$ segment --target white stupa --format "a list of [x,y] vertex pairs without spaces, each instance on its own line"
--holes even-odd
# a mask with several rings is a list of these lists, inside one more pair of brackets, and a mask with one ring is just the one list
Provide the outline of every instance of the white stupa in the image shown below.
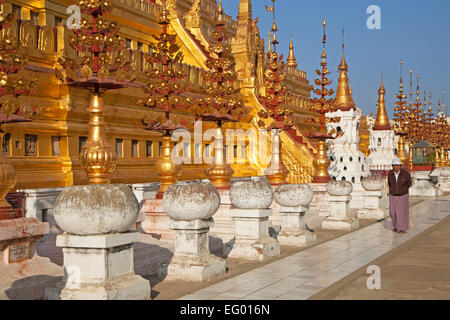
[[325,115],[330,118],[340,117],[340,121],[335,123],[327,123],[327,131],[335,129],[336,133],[344,132],[339,138],[332,140],[328,140],[329,146],[328,153],[331,163],[329,170],[329,174],[332,179],[341,180],[345,180],[353,183],[352,199],[350,203],[350,208],[357,208],[362,206],[363,202],[363,189],[361,185],[362,178],[370,175],[369,166],[365,156],[359,149],[359,139],[360,119],[362,115],[361,110],[355,107],[350,86],[349,86],[347,73],[348,69],[343,50],[342,59],[339,68],[340,72],[338,82],[338,86],[335,99],[333,104],[336,110]]
[[370,143],[369,148],[371,152],[368,158],[369,166],[370,170],[379,171],[392,170],[392,162],[395,156],[395,146],[394,144],[395,134],[390,125],[385,106],[385,94],[386,92],[383,83],[383,79],[381,79],[381,83],[378,92],[379,95],[377,107],[377,114],[374,126],[370,130]]

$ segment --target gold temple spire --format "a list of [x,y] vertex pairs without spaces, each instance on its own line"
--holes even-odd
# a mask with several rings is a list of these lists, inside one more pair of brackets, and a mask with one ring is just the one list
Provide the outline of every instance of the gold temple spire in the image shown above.
[[297,68],[298,64],[296,61],[296,58],[294,54],[294,48],[292,38],[290,39],[289,52],[289,56],[287,60],[287,65],[294,68]]
[[[339,70],[340,72],[338,80],[338,85],[334,102],[334,106],[335,108],[343,111],[347,111],[355,108],[355,104],[352,97],[348,76],[347,77],[348,66],[345,60],[344,49],[344,41],[342,44],[342,57],[341,62],[339,66]],[[344,36],[344,29],[342,33]]]
[[412,77],[413,71],[414,70],[410,69],[410,91],[409,96],[410,94],[410,100],[409,105],[411,109],[413,105],[413,96],[412,81]]
[[386,93],[383,82],[383,77],[382,75],[381,80],[380,87],[378,91],[379,98],[378,99],[377,114],[375,124],[373,128],[373,130],[379,131],[382,130],[391,130],[385,104],[385,95]]
[[273,33],[269,32],[268,43],[268,53],[271,53],[272,52],[272,48],[271,45],[272,47],[271,41],[272,43],[272,34]]

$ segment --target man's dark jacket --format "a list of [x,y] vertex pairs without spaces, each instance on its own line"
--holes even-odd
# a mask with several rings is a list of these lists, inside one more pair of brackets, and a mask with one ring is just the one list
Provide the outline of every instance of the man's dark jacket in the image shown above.
[[395,177],[394,170],[390,170],[388,174],[388,176],[389,194],[393,196],[401,196],[407,194],[408,194],[409,189],[412,185],[411,177],[409,173],[405,170],[401,168],[399,174],[398,178],[398,182]]

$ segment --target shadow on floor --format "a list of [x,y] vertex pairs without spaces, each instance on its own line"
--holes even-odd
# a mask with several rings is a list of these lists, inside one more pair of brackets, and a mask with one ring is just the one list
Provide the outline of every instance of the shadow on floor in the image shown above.
[[45,288],[55,287],[58,282],[61,281],[62,277],[57,277],[46,275],[36,275],[16,280],[10,288],[5,290],[6,296],[11,300],[44,300],[45,296]]

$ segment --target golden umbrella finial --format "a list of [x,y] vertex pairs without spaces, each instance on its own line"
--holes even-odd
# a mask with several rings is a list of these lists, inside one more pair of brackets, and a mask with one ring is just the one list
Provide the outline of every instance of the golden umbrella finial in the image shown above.
[[272,32],[269,32],[268,43],[268,52],[271,53],[272,51]]
[[355,104],[352,97],[352,93],[351,89],[349,85],[349,81],[347,73],[348,70],[348,66],[345,60],[344,51],[344,30],[342,30],[342,55],[341,62],[338,68],[339,72],[338,85],[334,102],[334,107],[341,110],[345,111],[350,110],[355,108]]
[[413,71],[414,70],[410,69],[410,94],[409,92],[410,97],[410,101],[409,105],[412,110],[413,102],[413,96],[412,81],[412,77]]
[[378,91],[379,96],[378,101],[377,114],[375,124],[373,128],[373,130],[390,130],[391,128],[389,122],[389,121],[386,110],[385,101],[385,96],[386,92],[384,86],[383,80],[384,76],[382,74],[381,78],[380,87]]
[[294,48],[292,38],[292,36],[290,40],[289,51],[289,56],[287,60],[287,65],[294,68],[297,68],[298,64],[297,64],[295,55],[294,54]]

